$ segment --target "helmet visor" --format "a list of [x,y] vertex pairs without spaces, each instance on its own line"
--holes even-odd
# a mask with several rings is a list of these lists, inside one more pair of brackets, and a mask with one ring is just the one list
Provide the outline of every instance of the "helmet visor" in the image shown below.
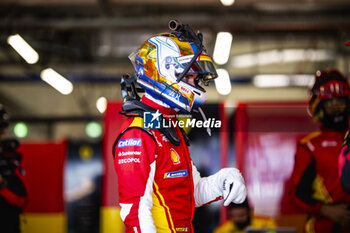
[[324,84],[317,88],[317,96],[321,99],[330,99],[334,97],[344,97],[349,95],[349,89],[346,83],[341,82],[337,81],[331,81]]
[[[211,59],[208,55],[204,54],[200,54],[189,70],[188,73],[197,73],[200,80],[205,84],[210,83],[208,82],[218,77],[216,70],[213,63]],[[185,56],[176,58],[176,60],[179,64],[181,68],[185,69],[185,68],[189,63],[193,56],[194,55],[187,55],[189,56]]]
[[138,51],[135,51],[131,53],[131,55],[130,53],[128,57],[132,64],[135,70],[136,68],[135,62]]
[[212,80],[213,80],[218,77],[216,70],[212,62],[208,61],[196,61],[194,65],[198,70],[199,79],[206,85]]

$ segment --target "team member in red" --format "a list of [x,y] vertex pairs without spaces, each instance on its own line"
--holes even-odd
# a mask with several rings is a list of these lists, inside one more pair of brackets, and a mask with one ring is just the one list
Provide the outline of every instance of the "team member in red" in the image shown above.
[[[339,174],[341,181],[342,184],[344,188],[347,193],[350,193],[350,152],[349,154],[350,148],[350,135],[348,130],[348,132],[342,148],[341,153],[339,156]],[[345,43],[346,46],[350,46],[350,41],[349,41]]]
[[[19,165],[21,155],[16,152],[16,148],[18,147],[18,142],[15,140],[2,140],[0,146],[0,232],[9,233],[20,233],[20,228],[19,215],[27,202],[27,198],[26,191],[23,180],[23,171]],[[4,130],[8,127],[9,121],[8,115],[3,106],[0,103],[0,140],[4,134]]]
[[[187,146],[188,140],[182,129],[173,125],[169,128],[162,127],[162,120],[176,122],[176,113],[181,112],[189,114],[193,109],[197,109],[205,102],[205,90],[200,86],[201,82],[206,83],[217,76],[210,58],[205,52],[202,42],[202,34],[196,34],[186,25],[180,25],[173,21],[175,33],[165,33],[154,36],[147,40],[132,59],[136,70],[136,81],[146,92],[140,101],[137,95],[129,96],[124,94],[123,114],[129,117],[122,127],[121,132],[115,142],[113,150],[115,167],[118,177],[119,198],[121,207],[121,215],[126,227],[126,232],[142,233],[163,232],[193,232],[192,221],[195,207],[203,205],[219,199],[224,199],[224,205],[234,202],[239,203],[243,202],[246,196],[246,190],[243,179],[239,171],[233,168],[226,168],[209,177],[202,178],[191,160]],[[134,83],[125,80],[121,87],[127,83],[131,84],[130,88],[135,91]]]
[[306,137],[299,141],[295,158],[294,170],[292,176],[291,199],[294,205],[311,216],[305,226],[305,232],[328,232],[350,232],[350,211],[346,209],[350,203],[350,195],[346,194],[340,183],[338,176],[338,157],[345,133],[348,128],[349,106],[349,86],[346,80],[342,74],[335,70],[325,70],[327,71],[317,72],[315,83],[311,91],[311,98],[309,104],[309,109],[315,119],[321,122],[322,125],[319,131],[312,133]]

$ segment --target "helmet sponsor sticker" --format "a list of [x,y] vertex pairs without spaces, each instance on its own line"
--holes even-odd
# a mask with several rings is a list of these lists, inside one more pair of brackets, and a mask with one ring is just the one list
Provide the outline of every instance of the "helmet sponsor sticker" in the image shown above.
[[211,57],[206,54],[200,54],[197,59],[197,61],[208,61],[212,62],[211,58],[209,58]]
[[173,91],[171,92],[169,92],[168,95],[173,98],[177,100],[178,102],[179,100],[181,96],[182,95],[177,92]]
[[142,146],[142,142],[140,138],[132,138],[128,139],[120,140],[118,143],[118,148],[128,147],[135,146],[141,147]]
[[182,171],[169,172],[164,174],[164,179],[170,178],[174,178],[185,177],[187,176],[187,170],[180,170]]
[[180,90],[184,92],[185,94],[189,94],[192,92],[190,90],[183,86],[180,86]]
[[193,57],[195,55],[188,55],[179,57],[176,58],[178,62],[182,64],[187,63],[189,63]]

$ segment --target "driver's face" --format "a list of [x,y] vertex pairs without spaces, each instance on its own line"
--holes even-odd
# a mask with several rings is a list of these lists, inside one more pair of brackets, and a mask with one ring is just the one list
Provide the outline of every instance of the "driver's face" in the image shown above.
[[196,73],[188,73],[188,75],[187,73],[183,79],[183,81],[193,86],[195,86],[195,79],[197,78],[198,74]]
[[335,97],[331,99],[324,102],[324,106],[325,112],[329,115],[338,116],[342,114],[346,109],[346,101],[348,101],[344,98],[337,98]]
[[230,216],[233,222],[236,224],[246,223],[249,219],[249,210],[247,208],[241,207],[243,208],[236,208],[231,210],[230,212]]

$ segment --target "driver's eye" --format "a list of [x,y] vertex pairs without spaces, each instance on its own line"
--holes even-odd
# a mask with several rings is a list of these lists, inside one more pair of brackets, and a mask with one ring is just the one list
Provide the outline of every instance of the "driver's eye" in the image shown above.
[[189,84],[194,86],[195,84],[195,80],[197,76],[197,74],[193,74],[189,73],[191,74],[186,74],[184,78],[183,77],[183,81]]
[[198,77],[199,76],[195,73],[189,73],[184,76],[188,79],[194,79]]

